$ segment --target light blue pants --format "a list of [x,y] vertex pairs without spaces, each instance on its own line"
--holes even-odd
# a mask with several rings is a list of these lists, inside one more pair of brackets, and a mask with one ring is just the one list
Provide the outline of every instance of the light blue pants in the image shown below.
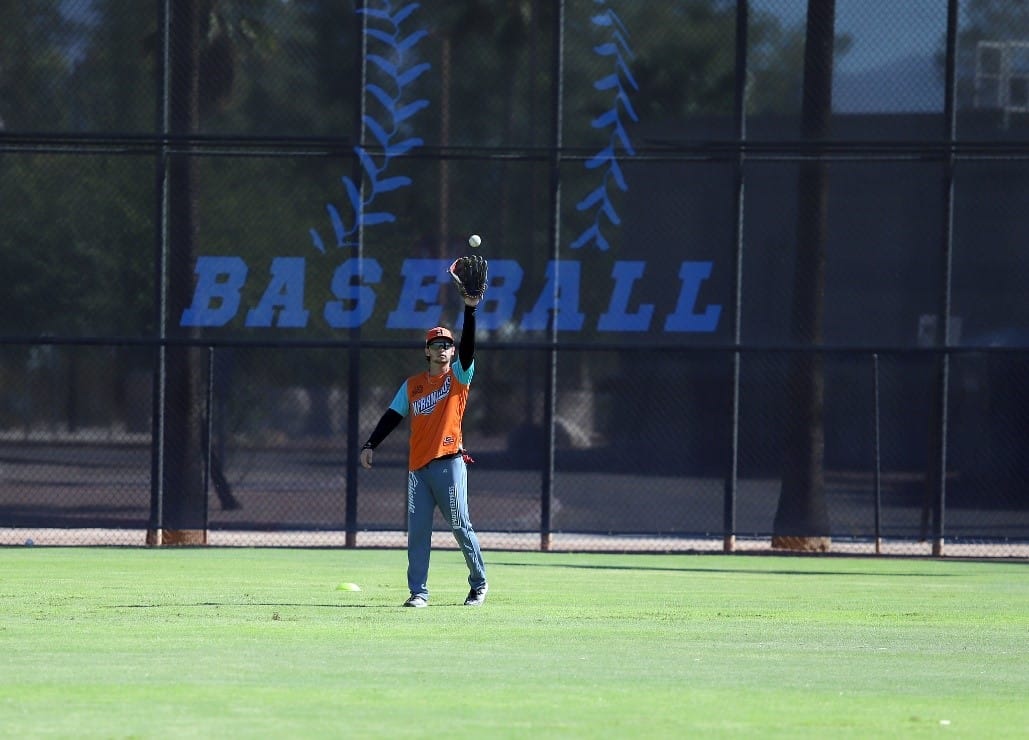
[[410,593],[429,598],[427,586],[434,512],[437,506],[448,523],[465,559],[469,571],[468,582],[471,588],[478,588],[486,583],[486,572],[478,540],[469,517],[467,493],[467,466],[463,459],[459,456],[451,459],[435,460],[417,471],[409,471],[408,486],[408,582]]

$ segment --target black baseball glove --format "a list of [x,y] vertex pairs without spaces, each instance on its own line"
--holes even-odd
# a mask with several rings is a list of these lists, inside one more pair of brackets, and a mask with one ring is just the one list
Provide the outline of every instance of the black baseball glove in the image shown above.
[[482,298],[486,290],[488,264],[486,259],[477,255],[458,258],[452,263],[448,271],[455,284],[464,298]]

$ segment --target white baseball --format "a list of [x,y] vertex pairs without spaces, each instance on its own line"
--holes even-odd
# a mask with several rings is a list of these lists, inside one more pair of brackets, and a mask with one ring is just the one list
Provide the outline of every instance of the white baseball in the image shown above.
[[482,241],[480,235],[474,234],[469,237],[468,242],[469,246],[473,248],[479,247]]

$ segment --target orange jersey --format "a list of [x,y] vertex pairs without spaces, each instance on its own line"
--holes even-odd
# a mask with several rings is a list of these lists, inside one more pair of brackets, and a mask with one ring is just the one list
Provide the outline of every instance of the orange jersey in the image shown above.
[[474,361],[468,370],[463,369],[456,359],[448,371],[436,377],[424,372],[407,379],[396,395],[390,408],[404,416],[410,415],[409,470],[417,470],[436,458],[457,453],[463,445],[462,424],[471,380],[474,370]]

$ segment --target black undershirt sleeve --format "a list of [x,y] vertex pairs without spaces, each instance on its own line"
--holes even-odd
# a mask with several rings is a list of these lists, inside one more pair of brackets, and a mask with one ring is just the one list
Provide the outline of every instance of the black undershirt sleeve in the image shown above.
[[458,350],[461,366],[467,370],[470,367],[474,357],[476,325],[475,314],[475,307],[466,305],[464,312],[464,322]]
[[392,409],[387,409],[380,419],[377,425],[363,447],[368,448],[375,449],[399,424],[404,417]]

